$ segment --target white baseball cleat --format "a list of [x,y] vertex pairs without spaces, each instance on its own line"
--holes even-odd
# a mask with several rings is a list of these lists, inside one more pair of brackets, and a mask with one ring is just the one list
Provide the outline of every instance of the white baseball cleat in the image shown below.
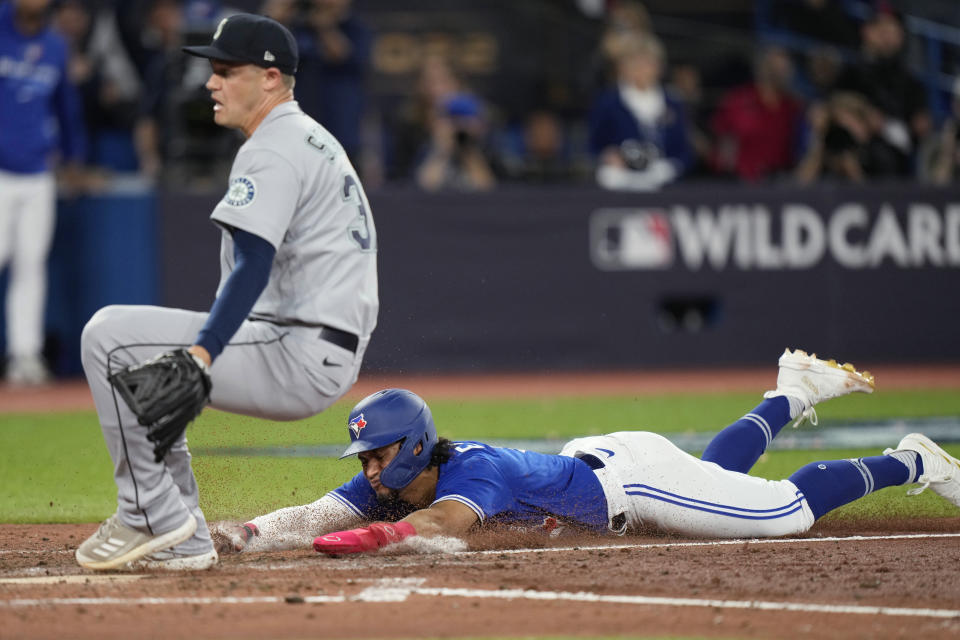
[[39,386],[49,384],[52,380],[52,376],[41,358],[37,357],[20,356],[12,359],[8,362],[6,374],[6,380],[12,386]]
[[874,376],[868,372],[858,372],[851,363],[839,364],[834,359],[824,360],[798,349],[792,352],[787,348],[778,360],[779,370],[776,389],[763,394],[766,398],[785,396],[799,399],[805,407],[792,426],[797,427],[808,417],[813,425],[818,425],[818,419],[814,407],[818,403],[855,392],[872,393],[875,388]]
[[188,555],[176,552],[171,549],[166,549],[149,554],[128,564],[128,568],[132,570],[144,570],[188,571],[209,569],[218,563],[218,555],[215,549],[200,554]]
[[174,546],[192,537],[197,527],[197,519],[191,514],[185,522],[176,529],[156,536],[140,532],[121,523],[116,513],[101,524],[97,532],[80,545],[75,554],[78,564],[85,568],[99,570],[117,569],[148,554]]
[[[902,438],[897,447],[896,451],[905,450],[916,452],[921,458],[923,465],[923,473],[917,480],[922,486],[908,490],[908,495],[916,495],[929,488],[955,505],[960,507],[960,460],[951,456],[929,438],[919,433],[911,433]],[[884,454],[894,453],[894,450],[887,449]]]

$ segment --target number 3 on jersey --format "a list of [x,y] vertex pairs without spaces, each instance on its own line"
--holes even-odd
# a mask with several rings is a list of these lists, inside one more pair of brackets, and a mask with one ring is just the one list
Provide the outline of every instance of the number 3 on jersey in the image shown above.
[[363,251],[376,251],[375,235],[371,233],[370,222],[362,192],[354,176],[347,174],[344,178],[344,182],[342,194],[345,201],[355,204],[358,208],[358,221],[348,228],[349,235]]

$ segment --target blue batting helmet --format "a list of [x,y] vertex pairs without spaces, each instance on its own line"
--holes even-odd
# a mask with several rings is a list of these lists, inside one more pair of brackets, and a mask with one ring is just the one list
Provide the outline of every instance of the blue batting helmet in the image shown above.
[[[373,394],[360,401],[351,411],[348,421],[351,443],[341,456],[341,458],[376,449],[404,440],[395,458],[380,472],[380,483],[391,489],[400,489],[406,486],[422,471],[427,467],[438,438],[431,412],[424,400],[412,392],[402,389],[386,389]],[[419,454],[414,453],[417,444],[423,445]]]

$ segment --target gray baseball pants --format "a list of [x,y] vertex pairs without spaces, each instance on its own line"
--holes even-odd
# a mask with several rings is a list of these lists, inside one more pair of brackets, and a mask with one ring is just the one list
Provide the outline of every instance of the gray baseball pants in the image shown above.
[[[175,549],[189,555],[207,552],[213,543],[199,504],[199,495],[185,436],[180,439],[160,463],[154,461],[153,444],[146,438],[146,430],[111,386],[106,376],[129,365],[139,363],[162,352],[192,345],[209,314],[150,306],[109,306],[98,311],[84,327],[81,343],[83,365],[113,465],[118,492],[118,516],[124,524],[155,536],[179,527],[191,512],[199,520],[196,534]],[[224,411],[275,420],[294,420],[314,416],[332,404],[355,383],[368,339],[361,337],[356,354],[320,338],[318,328],[277,325],[266,321],[247,321],[243,324],[211,368],[212,388],[210,406]]]

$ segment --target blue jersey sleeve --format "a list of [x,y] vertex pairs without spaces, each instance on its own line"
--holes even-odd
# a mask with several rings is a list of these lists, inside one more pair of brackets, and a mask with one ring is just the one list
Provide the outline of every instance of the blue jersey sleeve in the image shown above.
[[362,473],[358,473],[338,488],[328,494],[341,503],[357,515],[366,518],[375,507],[377,502],[376,495],[369,483]]
[[359,516],[370,521],[396,521],[415,511],[413,507],[405,503],[383,502],[379,501],[376,494],[361,471],[338,488],[331,491],[327,494]]
[[254,234],[238,229],[233,229],[235,266],[211,309],[210,314],[195,343],[204,347],[210,355],[211,360],[215,360],[249,314],[268,282],[275,253],[273,246],[266,240]]
[[501,471],[492,459],[483,454],[483,450],[479,450],[473,455],[462,455],[470,452],[471,443],[457,443],[461,454],[456,460],[456,464],[448,464],[439,478],[435,502],[450,500],[460,502],[473,510],[477,515],[481,523],[487,518],[502,512],[511,510],[514,504],[514,494]]

